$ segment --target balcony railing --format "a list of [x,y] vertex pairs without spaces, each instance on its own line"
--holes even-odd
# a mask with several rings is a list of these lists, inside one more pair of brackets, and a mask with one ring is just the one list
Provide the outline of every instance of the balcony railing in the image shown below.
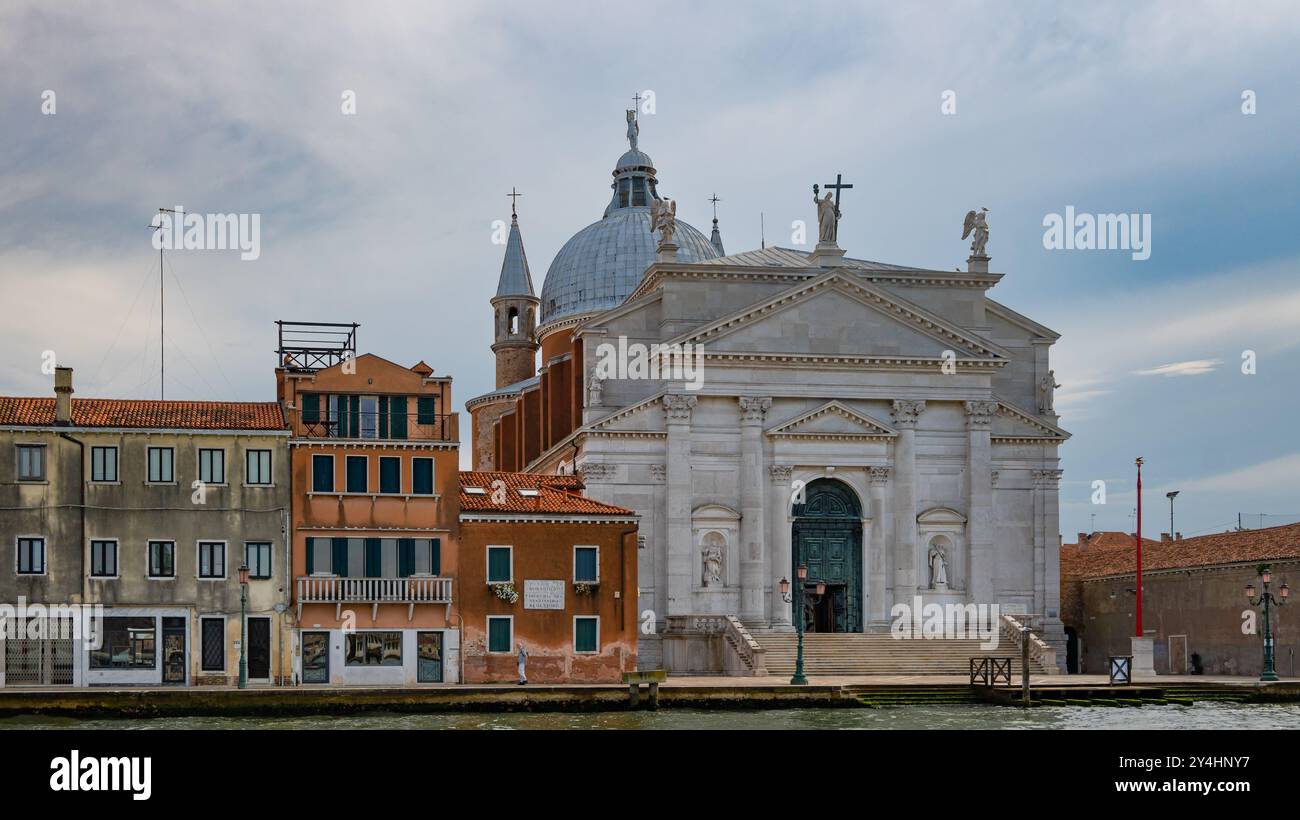
[[[456,414],[428,414],[408,413],[404,436],[392,425],[392,416],[376,413],[360,413],[354,424],[346,418],[340,419],[319,418],[300,421],[301,436],[308,438],[332,438],[388,440],[449,441],[454,439],[456,432],[454,419]],[[384,420],[381,425],[381,414]]]
[[346,604],[371,604],[375,618],[379,604],[408,604],[408,620],[412,618],[415,604],[440,604],[450,606],[452,599],[452,578],[431,576],[351,578],[331,576],[299,576],[297,580],[297,600],[299,615],[304,604],[318,603],[335,604],[338,611]]

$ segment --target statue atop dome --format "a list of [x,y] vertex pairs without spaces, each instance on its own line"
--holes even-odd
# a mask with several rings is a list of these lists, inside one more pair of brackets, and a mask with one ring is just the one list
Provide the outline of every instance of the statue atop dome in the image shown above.
[[658,230],[661,238],[657,249],[661,252],[671,249],[675,251],[676,247],[673,241],[673,237],[676,231],[676,204],[674,200],[668,199],[652,199],[650,207],[650,229],[651,233]]
[[628,125],[627,130],[627,137],[632,151],[638,151],[639,123],[637,117],[637,113],[635,109],[630,109],[626,111],[626,117]]

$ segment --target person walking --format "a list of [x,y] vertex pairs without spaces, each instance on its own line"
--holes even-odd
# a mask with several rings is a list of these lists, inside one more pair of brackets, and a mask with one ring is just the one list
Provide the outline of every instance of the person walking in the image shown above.
[[519,675],[518,685],[525,685],[527,681],[525,668],[527,659],[527,653],[522,642],[519,642],[518,647],[517,666],[518,664],[518,677]]

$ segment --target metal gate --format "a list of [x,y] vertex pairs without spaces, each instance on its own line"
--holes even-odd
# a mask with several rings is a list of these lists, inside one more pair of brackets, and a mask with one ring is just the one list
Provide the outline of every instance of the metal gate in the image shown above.
[[11,686],[73,685],[73,622],[67,618],[54,621],[45,620],[44,631],[29,621],[26,634],[62,635],[67,637],[15,638],[3,641],[5,661],[5,685]]

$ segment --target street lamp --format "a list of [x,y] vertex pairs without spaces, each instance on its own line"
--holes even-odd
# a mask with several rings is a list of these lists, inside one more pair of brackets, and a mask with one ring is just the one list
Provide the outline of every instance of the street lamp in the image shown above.
[[1285,604],[1290,592],[1289,586],[1284,582],[1278,590],[1279,595],[1275,596],[1269,591],[1272,578],[1271,568],[1266,565],[1262,565],[1257,568],[1263,587],[1262,593],[1256,598],[1256,588],[1253,582],[1247,584],[1245,591],[1251,606],[1263,605],[1264,617],[1264,644],[1263,673],[1260,678],[1261,681],[1277,681],[1278,677],[1275,670],[1274,655],[1274,643],[1271,628],[1271,607]]
[[[808,681],[804,673],[804,615],[805,585],[807,574],[807,565],[801,562],[797,567],[798,597],[799,606],[795,608],[795,612],[798,638],[797,643],[796,668],[790,683],[794,685],[807,685]],[[792,603],[795,599],[789,594],[790,588],[790,583],[787,579],[781,578],[780,585],[782,600],[787,603]]]
[[1175,491],[1167,492],[1166,496],[1169,500],[1170,504],[1170,539],[1172,540],[1176,537],[1174,527],[1174,500],[1180,491]]
[[239,673],[238,688],[243,689],[247,688],[246,634],[246,609],[249,574],[249,567],[245,563],[238,568],[239,581],[241,589],[241,612]]

